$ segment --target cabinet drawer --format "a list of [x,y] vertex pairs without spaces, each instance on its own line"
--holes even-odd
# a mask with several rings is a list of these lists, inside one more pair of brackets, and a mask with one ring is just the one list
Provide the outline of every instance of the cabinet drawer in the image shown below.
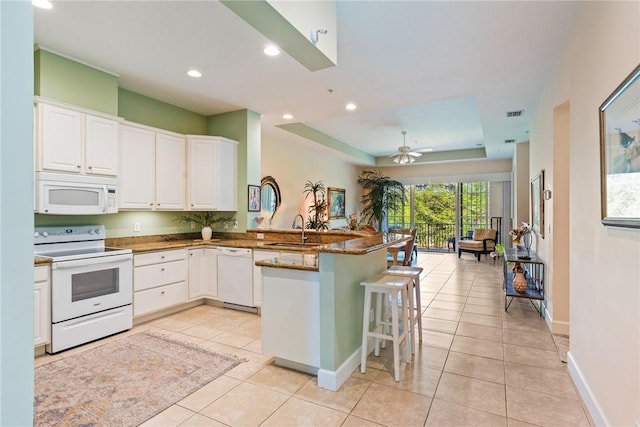
[[181,250],[177,250],[161,251],[149,253],[134,255],[134,267],[147,265],[186,259],[186,250],[182,249]]
[[187,287],[185,281],[138,292],[134,292],[133,301],[134,316],[138,316],[186,302],[187,298]]
[[38,267],[35,267],[34,272],[34,282],[44,282],[49,280],[49,267],[47,266],[42,266]]
[[138,291],[186,280],[187,276],[187,260],[179,260],[181,261],[166,262],[139,267],[134,267],[134,291]]

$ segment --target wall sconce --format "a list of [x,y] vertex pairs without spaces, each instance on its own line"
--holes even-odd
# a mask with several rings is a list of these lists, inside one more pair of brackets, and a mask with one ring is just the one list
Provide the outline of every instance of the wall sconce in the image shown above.
[[544,200],[550,200],[552,196],[552,194],[551,190],[544,190],[543,192],[543,196]]

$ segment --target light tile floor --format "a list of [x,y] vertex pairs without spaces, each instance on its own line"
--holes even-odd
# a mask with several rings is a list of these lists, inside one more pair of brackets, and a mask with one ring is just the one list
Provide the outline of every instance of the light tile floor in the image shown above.
[[[200,345],[217,352],[236,355],[246,361],[148,421],[142,426],[314,426],[492,426],[588,426],[592,425],[545,323],[528,300],[516,299],[505,313],[501,262],[485,258],[479,263],[470,254],[459,259],[453,254],[419,253],[419,264],[424,270],[421,280],[423,312],[423,343],[417,347],[411,364],[402,365],[402,378],[398,384],[393,380],[389,346],[377,357],[370,355],[365,375],[357,370],[337,392],[319,389],[314,376],[274,366],[271,356],[261,354],[260,316],[203,305],[135,327],[128,334],[146,329]],[[83,347],[57,355],[38,358],[35,364],[87,348]]]

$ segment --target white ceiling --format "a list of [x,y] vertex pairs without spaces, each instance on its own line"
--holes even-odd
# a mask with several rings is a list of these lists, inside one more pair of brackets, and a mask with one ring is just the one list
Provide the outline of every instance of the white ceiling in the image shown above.
[[[205,115],[246,108],[261,113],[263,137],[285,138],[293,143],[309,143],[274,126],[297,121],[374,156],[392,155],[402,143],[401,130],[407,130],[406,141],[413,151],[428,148],[440,151],[485,147],[487,158],[510,158],[514,147],[504,140],[528,141],[528,127],[548,73],[560,54],[574,13],[575,3],[562,1],[433,2],[429,1],[337,1],[338,66],[312,72],[284,53],[277,57],[266,57],[262,51],[269,41],[218,1],[53,1],[53,10],[35,10],[35,42],[58,53],[119,75],[119,86]],[[194,67],[202,70],[205,76],[197,81],[186,76],[186,70]],[[506,118],[506,111],[525,110],[521,118]],[[346,102],[355,102],[359,109],[349,112],[344,109]],[[295,115],[292,121],[282,119],[284,112]]]

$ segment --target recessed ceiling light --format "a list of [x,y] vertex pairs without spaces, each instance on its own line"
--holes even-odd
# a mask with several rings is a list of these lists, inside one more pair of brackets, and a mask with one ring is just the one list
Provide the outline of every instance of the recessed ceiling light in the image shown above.
[[280,51],[278,47],[271,45],[272,46],[268,46],[264,49],[264,53],[269,56],[276,56],[280,54]]
[[357,109],[357,108],[356,104],[352,103],[347,103],[349,104],[346,104],[345,108],[348,110],[353,110]]
[[48,0],[32,0],[32,5],[39,8],[44,9],[52,9],[53,7],[52,3]]
[[286,114],[282,115],[283,119],[289,120],[293,118],[293,115],[288,113]]
[[187,73],[190,77],[197,78],[198,78],[202,77],[202,73],[199,71],[195,69],[192,69],[187,72]]

